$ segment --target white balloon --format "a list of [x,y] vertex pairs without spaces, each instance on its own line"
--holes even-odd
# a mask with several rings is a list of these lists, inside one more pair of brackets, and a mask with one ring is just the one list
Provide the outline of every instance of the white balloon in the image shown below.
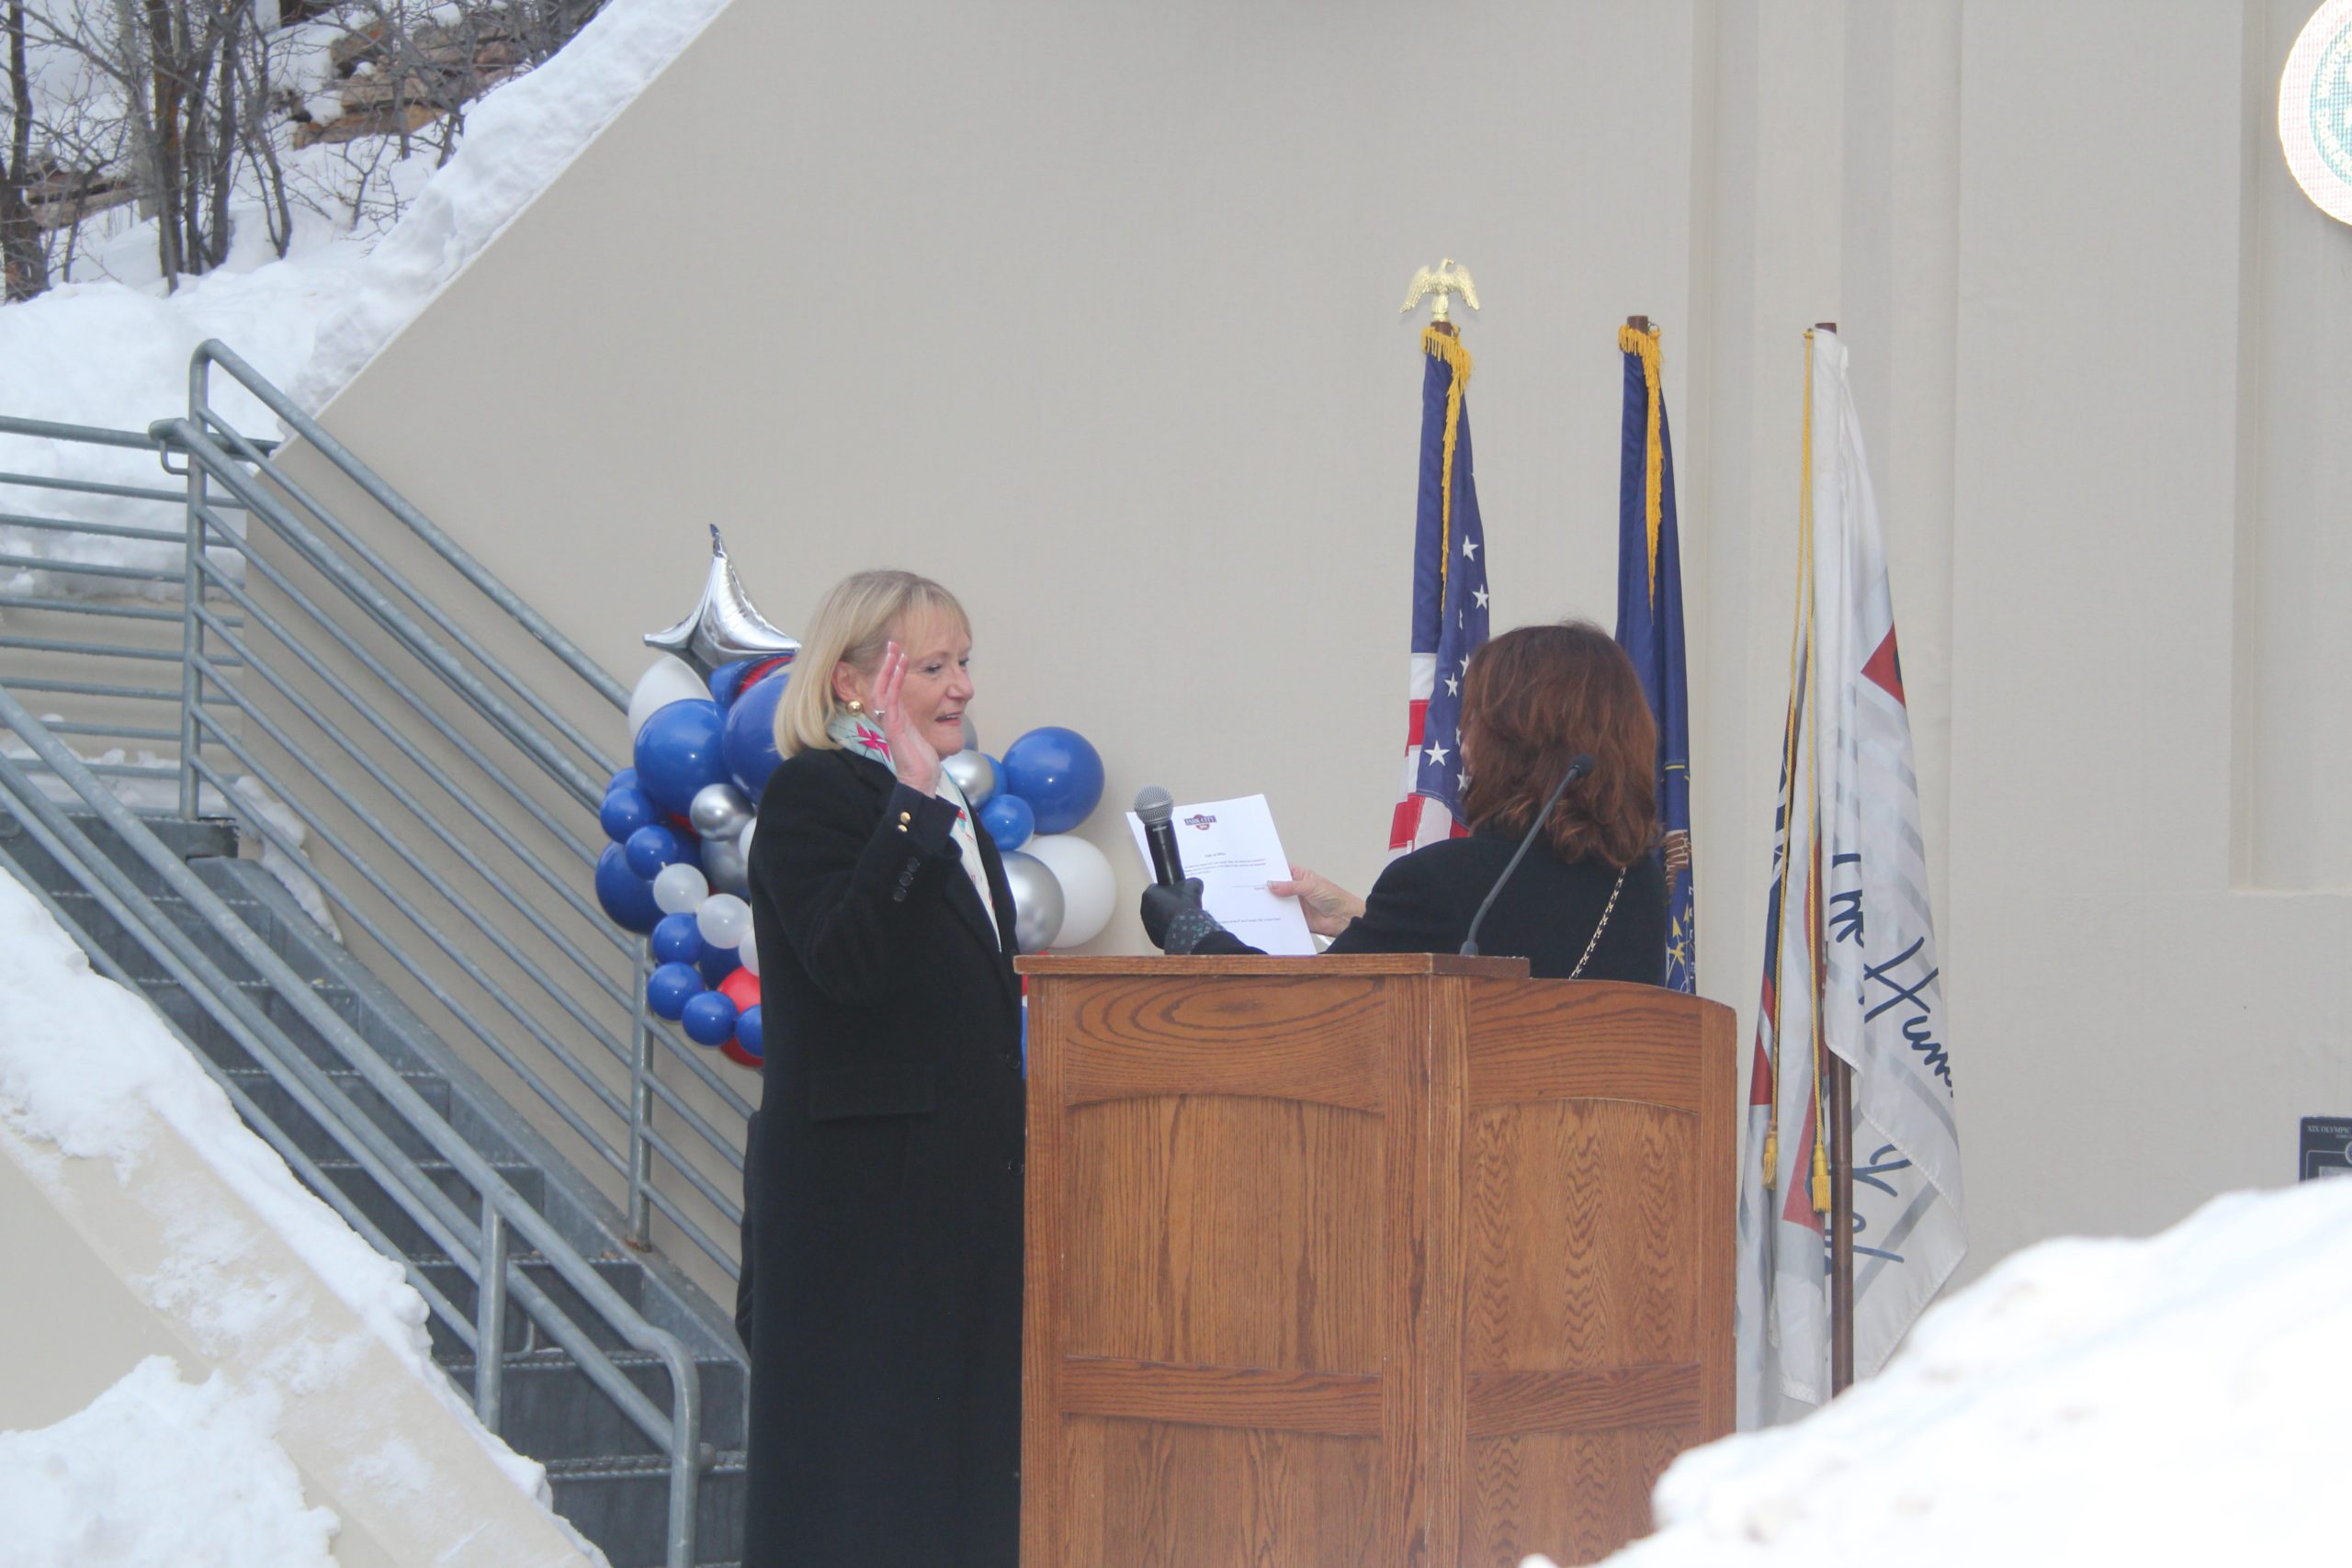
[[1021,846],[1021,852],[1035,857],[1053,872],[1064,893],[1065,911],[1061,927],[1048,945],[1058,950],[1077,946],[1094,939],[1107,925],[1116,907],[1116,881],[1109,860],[1092,842],[1073,834],[1035,835]]
[[712,946],[726,949],[739,949],[750,926],[751,917],[749,906],[738,896],[721,893],[707,898],[696,911],[697,928],[705,942]]
[[709,686],[691,665],[673,655],[662,654],[641,674],[633,689],[628,710],[628,732],[631,745],[654,712],[673,702],[689,699],[711,700]]
[[754,831],[758,820],[754,814],[742,827],[738,841],[738,847],[747,864],[750,860]]
[[653,895],[658,907],[666,914],[695,912],[709,895],[707,881],[698,866],[682,862],[663,868],[652,882]]
[[743,969],[756,977],[761,974],[756,930],[747,928],[739,946],[739,960]]

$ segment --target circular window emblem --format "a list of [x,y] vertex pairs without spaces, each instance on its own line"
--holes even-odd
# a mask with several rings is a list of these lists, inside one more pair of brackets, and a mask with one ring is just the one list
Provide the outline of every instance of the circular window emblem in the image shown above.
[[2294,43],[2282,73],[2278,105],[2279,135],[2289,167],[2304,193],[2324,210],[2342,221],[2352,222],[2352,0],[2328,0],[2312,17]]

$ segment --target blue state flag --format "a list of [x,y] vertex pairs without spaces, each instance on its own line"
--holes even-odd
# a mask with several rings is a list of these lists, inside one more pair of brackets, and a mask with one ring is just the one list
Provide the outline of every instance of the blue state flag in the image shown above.
[[1616,637],[1638,671],[1657,728],[1657,805],[1664,835],[1660,851],[1668,881],[1668,943],[1664,986],[1690,994],[1697,990],[1694,883],[1690,835],[1688,701],[1680,573],[1671,446],[1659,378],[1659,333],[1630,323],[1621,331],[1624,391],[1620,493],[1620,561]]

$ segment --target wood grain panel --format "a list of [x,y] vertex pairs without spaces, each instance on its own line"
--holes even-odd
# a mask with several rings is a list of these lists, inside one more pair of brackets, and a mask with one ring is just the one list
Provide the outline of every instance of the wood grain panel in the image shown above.
[[1701,1418],[1701,1376],[1698,1365],[1687,1363],[1569,1371],[1487,1371],[1472,1374],[1467,1382],[1467,1428],[1472,1438],[1538,1431],[1594,1431],[1630,1427],[1689,1427]]
[[1472,1005],[1467,1090],[1470,1109],[1540,1100],[1609,1098],[1646,1101],[1696,1113],[1701,1106],[1701,1055],[1691,1048],[1701,1020],[1713,1004],[1652,987],[1618,983],[1547,981],[1478,987]]
[[1061,1363],[1062,1172],[1065,1161],[1061,1066],[1066,1052],[1062,1005],[1050,994],[1036,998],[1029,1012],[1026,1069],[1023,1369],[1021,1562],[1032,1565],[1059,1563],[1072,1510],[1080,1505],[1062,1453],[1058,1373]]
[[1736,1294],[1737,1118],[1744,1113],[1745,1084],[1740,1077],[1733,1014],[1726,1009],[1713,1006],[1696,1021],[1702,1090],[1696,1171],[1692,1173],[1697,1190],[1698,1303],[1703,1416],[1694,1441],[1709,1441],[1733,1431],[1736,1421],[1734,1301]]
[[1059,1564],[1067,1568],[1355,1568],[1392,1561],[1376,1547],[1378,1446],[1374,1439],[1196,1427],[1074,1416],[1066,1421],[1061,1447],[1072,1497],[1085,1499],[1069,1514]]
[[1465,1500],[1460,1563],[1465,1568],[1515,1568],[1529,1553],[1543,1552],[1563,1566],[1596,1562],[1651,1529],[1650,1491],[1673,1457],[1698,1438],[1688,1427],[1628,1429],[1592,1433],[1538,1433],[1475,1440],[1472,1445],[1473,1479]]
[[1377,1374],[1384,1348],[1382,1119],[1326,1105],[1261,1099],[1195,1096],[1119,1100],[1086,1105],[1065,1113],[1060,1133],[1060,1354],[1178,1364]]
[[1693,1118],[1635,1101],[1548,1101],[1493,1108],[1470,1116],[1464,1154],[1468,1291],[1465,1295],[1464,1359],[1471,1372],[1589,1370],[1696,1360],[1699,1348],[1698,1137]]
[[1380,1111],[1385,1102],[1381,1073],[1385,1055],[1384,983],[1377,978],[1324,975],[1295,966],[1289,976],[1248,986],[1170,985],[1162,976],[1113,976],[1085,986],[1065,1019],[1068,1045],[1063,1092],[1069,1103],[1170,1092],[1255,1096],[1320,1101],[1363,1111]]
[[1064,1410],[1069,1414],[1136,1418],[1168,1423],[1307,1432],[1360,1437],[1377,1436],[1381,1424],[1381,1379],[1371,1375],[1267,1371],[1260,1369],[1179,1366],[1116,1358],[1066,1358],[1058,1376]]

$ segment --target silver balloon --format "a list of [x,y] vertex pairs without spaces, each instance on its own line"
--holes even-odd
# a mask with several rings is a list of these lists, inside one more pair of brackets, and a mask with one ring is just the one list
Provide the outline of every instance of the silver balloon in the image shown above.
[[700,862],[713,893],[733,895],[741,898],[748,894],[748,868],[746,857],[737,842],[725,840],[707,840],[701,847]]
[[801,646],[764,619],[750,602],[732,566],[717,526],[711,526],[712,559],[699,604],[689,616],[663,631],[645,635],[644,643],[684,659],[707,678],[719,666],[741,660],[794,656]]
[[959,788],[969,804],[976,807],[989,799],[997,790],[996,770],[989,758],[967,744],[967,749],[942,759],[942,770]]
[[737,840],[752,818],[752,808],[741,791],[731,784],[721,782],[706,785],[692,797],[687,817],[695,832],[705,840]]
[[1065,898],[1057,877],[1041,860],[1016,850],[1002,854],[1003,869],[1016,907],[1016,942],[1023,953],[1042,952],[1061,928],[1065,916]]
[[961,727],[962,743],[965,752],[978,754],[980,747],[976,728],[967,713],[961,716]]

